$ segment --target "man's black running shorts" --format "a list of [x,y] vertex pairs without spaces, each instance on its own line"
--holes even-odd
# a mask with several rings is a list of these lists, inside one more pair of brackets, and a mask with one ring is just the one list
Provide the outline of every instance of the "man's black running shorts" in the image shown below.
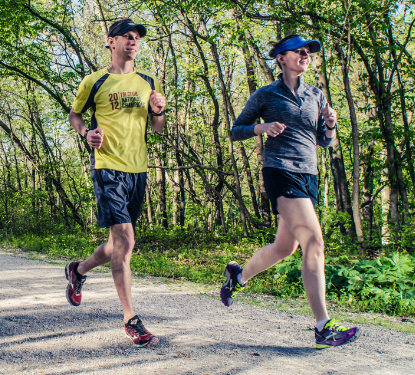
[[97,201],[98,213],[98,226],[102,228],[106,228],[116,224],[127,223],[131,223],[134,229],[139,215],[145,192],[146,185],[147,173],[132,173],[117,171],[110,169],[91,169],[91,176]]

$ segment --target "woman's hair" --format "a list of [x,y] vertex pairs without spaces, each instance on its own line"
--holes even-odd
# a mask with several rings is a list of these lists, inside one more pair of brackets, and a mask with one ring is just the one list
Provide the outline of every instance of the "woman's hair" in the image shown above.
[[[272,47],[268,54],[271,58],[275,59],[280,69],[282,70],[281,64],[276,60],[277,56],[276,57],[275,53],[280,46],[287,41],[296,37],[298,37],[300,36],[296,34],[292,34],[283,38],[276,42],[271,42],[269,43]],[[283,51],[283,52],[279,54],[284,55],[288,52],[286,51]]]

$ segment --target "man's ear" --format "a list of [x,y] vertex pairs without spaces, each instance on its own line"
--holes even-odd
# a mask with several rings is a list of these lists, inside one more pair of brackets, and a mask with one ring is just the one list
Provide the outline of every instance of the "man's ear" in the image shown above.
[[107,45],[111,48],[109,49],[113,49],[115,48],[113,44],[114,44],[114,38],[112,37],[108,37],[107,40]]

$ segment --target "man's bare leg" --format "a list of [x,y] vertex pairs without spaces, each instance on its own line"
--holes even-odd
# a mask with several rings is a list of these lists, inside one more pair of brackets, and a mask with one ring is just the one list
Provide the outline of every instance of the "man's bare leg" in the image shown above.
[[90,270],[98,266],[111,262],[111,269],[115,286],[123,308],[124,316],[124,322],[127,323],[135,314],[132,304],[131,291],[131,274],[130,261],[134,244],[134,232],[131,223],[116,224],[111,227],[108,242],[104,243],[97,247],[93,254],[85,260],[78,264],[77,272],[84,276]]
[[108,242],[102,244],[97,247],[94,252],[90,257],[83,261],[79,263],[77,271],[79,274],[84,275],[92,269],[96,267],[110,262],[112,257],[113,249],[113,242],[111,232],[109,237]]
[[113,225],[110,229],[110,238],[112,239],[113,249],[111,259],[111,269],[115,285],[124,313],[124,323],[127,323],[130,319],[136,315],[132,305],[131,288],[131,270],[130,261],[134,244],[134,231],[131,223]]

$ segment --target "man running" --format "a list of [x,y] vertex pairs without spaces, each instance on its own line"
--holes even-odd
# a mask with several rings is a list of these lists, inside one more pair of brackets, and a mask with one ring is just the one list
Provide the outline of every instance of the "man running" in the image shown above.
[[[108,241],[100,245],[89,258],[81,262],[72,262],[66,265],[65,273],[68,280],[67,295],[68,302],[75,307],[81,304],[81,290],[86,278],[87,272],[96,267],[110,262],[114,282],[123,308],[125,329],[127,335],[135,345],[144,346],[157,345],[158,339],[147,330],[135,312],[132,304],[130,260],[134,244],[134,231],[145,192],[147,164],[147,151],[145,139],[147,120],[148,116],[155,132],[161,132],[165,123],[164,109],[166,102],[163,91],[156,77],[134,67],[134,61],[138,52],[140,41],[146,34],[146,28],[140,24],[136,24],[130,19],[122,19],[111,26],[108,33],[107,43],[112,55],[112,62],[109,68],[100,70],[84,78],[79,87],[78,93],[69,116],[70,125],[93,147],[91,155],[91,174],[98,207],[98,227],[110,228]],[[92,109],[91,128],[86,128],[82,115],[88,108]]]

